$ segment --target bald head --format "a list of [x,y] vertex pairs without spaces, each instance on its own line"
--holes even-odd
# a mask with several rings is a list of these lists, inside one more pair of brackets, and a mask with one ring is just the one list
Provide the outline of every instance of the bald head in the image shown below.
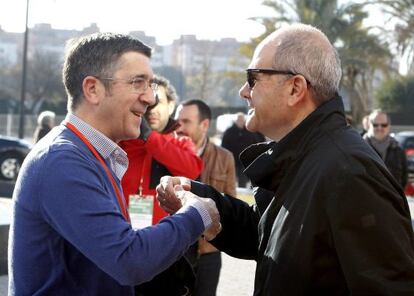
[[256,53],[265,48],[274,54],[269,56],[273,68],[279,70],[289,71],[302,74],[311,84],[314,98],[319,102],[316,103],[321,103],[333,97],[338,90],[341,77],[341,65],[336,51],[324,33],[317,29],[311,26],[302,24],[295,24],[277,30],[264,39],[258,47]]
[[249,131],[261,133],[273,140],[279,141],[297,126],[320,105],[334,97],[338,91],[339,84],[341,77],[341,68],[339,59],[334,48],[324,34],[315,28],[304,24],[295,24],[275,31],[262,41],[256,49],[247,70],[247,80],[239,92],[240,96],[247,101],[249,109],[246,120],[246,127]]

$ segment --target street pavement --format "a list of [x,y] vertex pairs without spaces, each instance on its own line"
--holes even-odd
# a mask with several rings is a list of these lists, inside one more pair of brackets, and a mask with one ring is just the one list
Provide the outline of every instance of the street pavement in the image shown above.
[[[253,295],[254,276],[255,272],[256,263],[253,261],[238,259],[234,258],[222,253],[222,268],[218,287],[217,292],[217,296],[249,296]],[[8,277],[5,275],[0,277],[0,296],[7,296]]]
[[216,295],[219,296],[249,296],[253,295],[254,281],[256,263],[255,261],[238,259],[231,257],[224,253],[222,253],[222,267],[220,276],[219,283]]

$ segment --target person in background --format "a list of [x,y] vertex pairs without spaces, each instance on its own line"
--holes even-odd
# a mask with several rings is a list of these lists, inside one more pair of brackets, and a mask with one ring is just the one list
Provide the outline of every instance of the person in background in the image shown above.
[[194,145],[190,139],[180,139],[176,137],[175,132],[179,125],[172,117],[177,99],[176,92],[174,88],[166,78],[159,76],[155,76],[153,81],[158,84],[158,89],[156,93],[158,101],[155,106],[149,107],[141,124],[141,133],[139,139],[132,139],[120,142],[120,147],[127,152],[129,164],[128,168],[122,180],[122,186],[127,204],[129,204],[130,196],[145,196],[153,198],[152,224],[158,223],[161,219],[167,215],[160,207],[155,198],[155,189],[159,182],[161,177],[166,175],[183,176],[194,179],[200,176],[203,165],[202,160],[197,156]]
[[[162,176],[170,175],[174,176],[181,175],[193,179],[200,177],[203,161],[197,156],[194,144],[189,138],[180,138],[176,137],[176,131],[179,126],[178,122],[172,118],[177,98],[175,89],[166,78],[156,75],[152,82],[159,84],[156,92],[157,104],[148,108],[141,123],[140,138],[121,141],[119,145],[126,151],[129,162],[128,168],[122,180],[122,186],[127,203],[130,209],[133,227],[141,227],[156,224],[168,214],[160,208],[155,196],[155,188],[159,183]],[[196,278],[192,266],[192,259],[186,251],[185,256],[181,257],[168,269],[154,277],[151,281],[141,284],[134,289],[138,296],[156,295],[180,295],[184,288],[193,291]],[[134,209],[147,208],[150,214],[145,217]]]
[[367,142],[380,156],[388,169],[403,189],[405,188],[408,180],[408,166],[406,156],[404,150],[399,145],[396,139],[395,139],[390,135],[391,129],[391,120],[387,113],[386,113],[378,109],[371,112],[369,116],[369,126],[368,131],[364,136],[364,138]]
[[33,142],[36,143],[42,138],[54,127],[56,114],[54,112],[50,111],[44,111],[39,114],[39,115],[37,119],[37,125],[35,131],[34,130]]
[[248,183],[248,177],[243,173],[244,167],[242,163],[239,158],[240,153],[246,148],[253,144],[265,141],[265,139],[262,134],[248,131],[245,126],[245,113],[238,113],[234,124],[225,131],[222,138],[222,142],[221,146],[227,149],[232,152],[235,161],[238,185],[240,187],[246,187]]
[[367,132],[369,128],[369,115],[365,115],[362,119],[361,126],[362,124],[362,130],[360,134],[362,135],[360,136],[364,136]]
[[8,255],[9,295],[134,295],[134,285],[148,281],[174,263],[203,233],[209,240],[221,230],[220,218],[213,202],[196,198],[181,190],[183,208],[175,214],[165,218],[158,225],[139,229],[132,228],[128,211],[122,192],[120,182],[128,165],[126,153],[117,144],[120,140],[135,139],[140,136],[140,125],[147,108],[155,103],[154,92],[157,88],[150,65],[151,48],[127,35],[98,33],[73,40],[68,44],[63,68],[63,80],[68,97],[68,113],[65,120],[44,137],[31,151],[25,159],[17,180],[13,194],[13,213],[9,235]]
[[[175,118],[180,125],[176,132],[180,136],[190,137],[197,149],[197,154],[204,160],[204,167],[201,176],[201,181],[214,187],[217,191],[228,194],[232,196],[236,196],[236,177],[234,159],[232,153],[226,149],[216,145],[210,141],[208,134],[212,113],[210,107],[204,102],[200,100],[189,100],[181,103],[177,108]],[[195,296],[215,296],[219,280],[221,265],[221,255],[218,249],[209,243],[203,237],[198,240],[198,260],[196,260],[196,277]]]
[[345,117],[346,121],[349,126],[352,126],[353,124],[353,118],[351,114],[346,114]]
[[[256,204],[250,206],[241,200],[220,193],[208,185],[175,177],[164,177],[157,189],[160,205],[172,213],[181,207],[173,187],[190,183],[187,189],[196,196],[214,199],[221,217],[222,231],[211,243],[220,250],[234,257],[255,260],[257,264],[253,295],[414,295],[414,236],[407,200],[401,188],[386,168],[381,158],[346,121],[343,102],[338,93],[341,76],[341,64],[335,48],[320,30],[306,24],[293,24],[284,26],[267,36],[256,48],[247,72],[247,81],[240,90],[240,96],[247,102],[249,109],[246,126],[251,132],[260,132],[273,141],[254,145],[245,150],[240,157],[246,168],[245,172],[254,185]],[[267,196],[268,192],[274,193],[272,199]]]

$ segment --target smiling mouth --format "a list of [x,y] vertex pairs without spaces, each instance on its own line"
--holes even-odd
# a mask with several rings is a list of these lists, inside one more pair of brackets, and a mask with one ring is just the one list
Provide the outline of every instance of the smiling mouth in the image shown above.
[[142,117],[142,113],[138,112],[133,112],[135,111],[131,112],[136,116],[138,117]]
[[153,122],[159,120],[156,118],[151,116],[147,118],[148,123],[149,122]]

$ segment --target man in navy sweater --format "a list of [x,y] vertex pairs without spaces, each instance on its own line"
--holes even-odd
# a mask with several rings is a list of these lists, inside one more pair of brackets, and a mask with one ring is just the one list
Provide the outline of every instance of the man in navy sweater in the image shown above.
[[211,240],[221,229],[220,219],[214,202],[199,199],[177,188],[177,195],[182,198],[183,208],[175,214],[162,220],[158,225],[136,230],[131,227],[120,183],[128,165],[126,153],[116,144],[121,140],[137,138],[140,134],[141,119],[148,106],[155,103],[154,92],[158,86],[153,82],[153,74],[150,64],[151,49],[140,41],[124,35],[104,34],[95,34],[75,40],[68,44],[63,71],[63,79],[68,96],[68,115],[61,125],[55,128],[35,146],[26,159],[18,178],[13,196],[14,214],[10,229],[9,250],[9,295],[133,295],[133,286],[149,280],[177,260],[203,232]]

